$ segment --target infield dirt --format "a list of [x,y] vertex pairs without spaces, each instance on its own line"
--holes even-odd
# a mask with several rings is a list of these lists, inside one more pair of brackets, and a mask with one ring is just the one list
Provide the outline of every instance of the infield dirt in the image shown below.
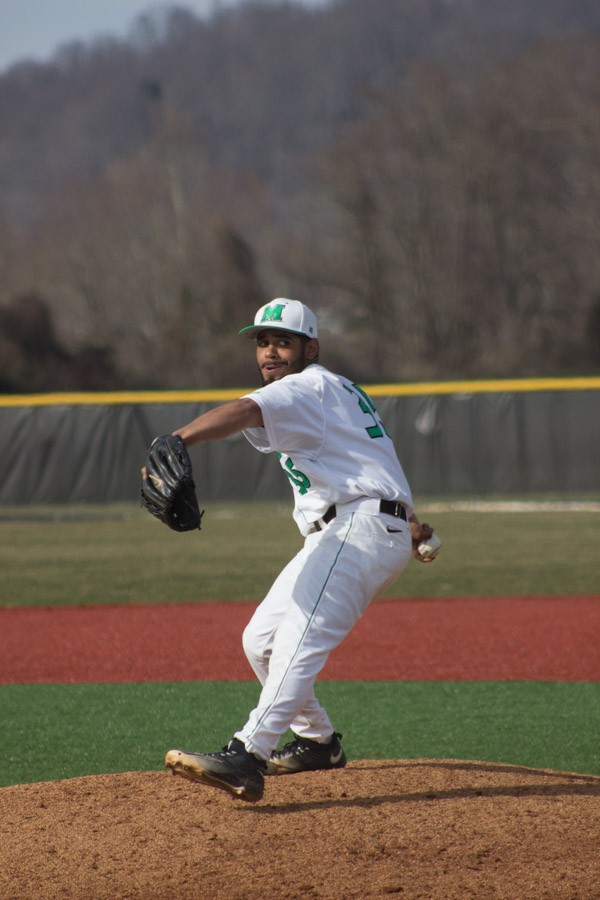
[[244,804],[219,791],[159,773],[108,775],[1,788],[0,897],[12,900],[93,900],[128,898],[132,900],[182,900],[334,898],[383,898],[395,895],[426,900],[574,898],[599,898],[600,778],[506,765],[444,760],[351,762],[345,770],[269,778],[264,800],[256,804]]

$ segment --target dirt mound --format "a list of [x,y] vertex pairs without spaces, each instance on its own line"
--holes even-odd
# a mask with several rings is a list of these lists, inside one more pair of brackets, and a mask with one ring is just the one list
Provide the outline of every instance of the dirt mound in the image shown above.
[[345,770],[269,778],[264,800],[257,804],[245,804],[222,792],[161,773],[133,773],[80,778],[0,789],[0,897],[12,900],[116,898],[187,900],[290,898],[377,898],[396,894],[412,898],[478,898],[599,898],[600,777],[459,760],[353,761]]

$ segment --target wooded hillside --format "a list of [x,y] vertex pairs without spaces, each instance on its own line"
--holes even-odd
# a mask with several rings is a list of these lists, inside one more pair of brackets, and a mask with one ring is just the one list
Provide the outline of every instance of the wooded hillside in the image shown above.
[[320,314],[324,363],[364,382],[414,379],[596,373],[600,368],[600,7],[595,0],[339,0],[317,7],[252,0],[200,19],[182,6],[139,17],[127,38],[63,46],[49,64],[22,63],[0,76],[0,391],[244,386],[255,381],[252,349],[236,334],[263,302],[279,295],[301,298]]

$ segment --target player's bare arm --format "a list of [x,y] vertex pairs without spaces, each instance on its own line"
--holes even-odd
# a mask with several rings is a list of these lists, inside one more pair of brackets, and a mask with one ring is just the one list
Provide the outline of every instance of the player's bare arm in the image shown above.
[[242,398],[224,404],[204,413],[173,433],[181,436],[186,446],[191,446],[201,443],[225,438],[249,428],[261,427],[263,423],[262,414],[260,408],[256,402],[248,398]]

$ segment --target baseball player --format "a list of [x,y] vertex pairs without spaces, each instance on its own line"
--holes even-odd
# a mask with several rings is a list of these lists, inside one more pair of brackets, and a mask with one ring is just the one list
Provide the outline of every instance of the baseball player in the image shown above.
[[[164,762],[175,774],[228,791],[243,800],[258,801],[264,793],[264,776],[343,767],[347,761],[338,734],[314,693],[314,683],[330,653],[346,637],[372,600],[402,573],[412,555],[424,562],[432,561],[418,550],[422,541],[433,537],[431,526],[420,523],[413,509],[410,489],[391,440],[370,397],[357,385],[320,365],[317,323],[314,313],[300,301],[278,298],[260,308],[252,324],[239,332],[255,340],[257,364],[264,385],[252,393],[208,411],[177,431],[187,446],[219,439],[240,432],[262,453],[276,453],[294,492],[294,518],[305,540],[303,548],[283,569],[244,631],[242,647],[262,686],[258,703],[245,724],[219,753],[169,751]],[[295,738],[281,749],[276,749],[280,738],[290,727]]]

